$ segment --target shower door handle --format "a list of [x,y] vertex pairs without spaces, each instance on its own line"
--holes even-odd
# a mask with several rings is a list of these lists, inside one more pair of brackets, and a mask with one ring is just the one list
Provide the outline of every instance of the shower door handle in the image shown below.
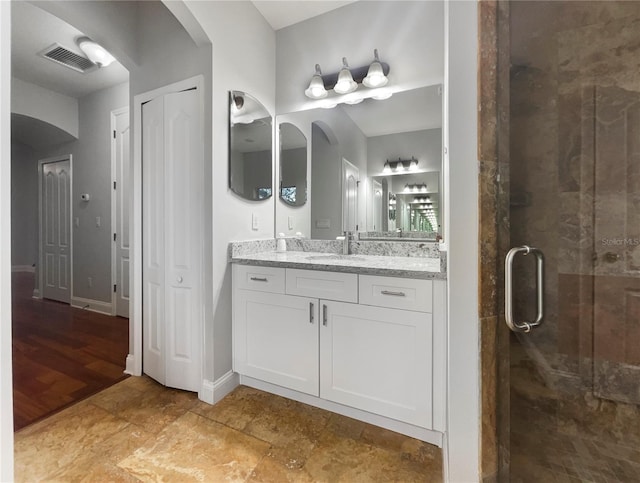
[[[544,257],[542,251],[536,248],[523,245],[525,246],[512,248],[508,253],[505,260],[505,319],[508,326],[513,332],[530,332],[531,329],[541,324],[544,316]],[[536,257],[536,279],[537,301],[537,315],[535,321],[531,322],[524,321],[520,322],[513,321],[513,261],[516,255],[521,254],[525,255],[532,254]]]

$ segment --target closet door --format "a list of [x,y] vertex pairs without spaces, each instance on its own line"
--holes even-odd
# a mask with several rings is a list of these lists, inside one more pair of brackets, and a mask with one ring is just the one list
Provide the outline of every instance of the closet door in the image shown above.
[[179,389],[199,391],[201,382],[201,338],[203,311],[202,281],[204,196],[203,167],[203,141],[197,90],[189,90],[165,95],[143,105],[143,280],[143,372],[162,384]]
[[195,391],[199,389],[201,381],[201,334],[203,311],[202,305],[203,215],[203,145],[198,102],[199,97],[196,89],[165,95],[164,129],[165,135],[165,204],[166,316],[166,386]]
[[162,384],[166,384],[164,359],[165,347],[165,199],[165,167],[164,100],[161,96],[147,103],[142,106],[142,124],[143,218],[143,369],[145,373]]

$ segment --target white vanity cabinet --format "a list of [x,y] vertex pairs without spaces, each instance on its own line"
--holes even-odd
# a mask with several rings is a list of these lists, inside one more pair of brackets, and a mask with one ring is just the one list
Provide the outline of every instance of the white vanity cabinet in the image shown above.
[[321,300],[320,351],[320,397],[329,400],[427,428],[432,428],[432,379],[432,361],[431,314]]
[[241,375],[241,382],[369,422],[437,444],[442,441],[428,431],[444,431],[444,281],[419,280],[323,271],[233,264],[233,370]]
[[233,265],[233,370],[238,373],[294,390],[317,396],[319,392],[318,304],[317,299],[285,295],[285,269],[276,267],[260,267]]
[[318,397],[319,377],[318,314],[318,301],[314,299],[267,292],[239,289],[234,292],[234,371],[252,377]]

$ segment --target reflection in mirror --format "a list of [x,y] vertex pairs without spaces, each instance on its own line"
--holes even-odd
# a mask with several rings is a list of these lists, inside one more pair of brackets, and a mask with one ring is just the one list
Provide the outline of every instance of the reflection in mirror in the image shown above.
[[230,91],[229,102],[229,186],[232,191],[247,200],[263,200],[272,197],[272,119],[266,108],[255,98],[241,91]]
[[438,172],[425,172],[391,176],[373,176],[372,181],[373,188],[371,201],[373,217],[366,233],[361,233],[361,239],[383,239],[392,238],[437,240],[440,235],[440,208],[439,195],[440,177]]
[[307,140],[303,133],[294,125],[290,123],[282,123],[279,125],[280,135],[280,199],[285,203],[291,206],[303,206],[307,200]]
[[[435,85],[395,93],[391,98],[383,100],[367,99],[356,105],[341,104],[332,109],[315,109],[279,115],[279,122],[289,122],[297,125],[311,142],[311,165],[309,183],[309,203],[295,213],[288,211],[283,204],[278,204],[276,215],[276,232],[292,233],[299,232],[313,239],[332,239],[341,234],[345,224],[345,212],[349,217],[348,224],[359,232],[361,238],[407,239],[439,239],[443,231],[442,222],[442,113],[441,85]],[[344,160],[358,173],[355,188],[345,182]]]

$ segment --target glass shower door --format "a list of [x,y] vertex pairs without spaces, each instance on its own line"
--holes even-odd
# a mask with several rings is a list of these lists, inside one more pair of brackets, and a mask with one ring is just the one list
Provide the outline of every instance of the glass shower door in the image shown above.
[[[505,289],[516,331],[510,337],[510,481],[640,481],[640,2],[530,2],[518,1],[509,3],[509,52],[510,64],[509,101],[509,214],[511,247],[533,247],[544,254],[544,274],[540,277],[540,263],[523,248],[513,258],[513,274]],[[538,318],[542,300],[544,315],[539,326],[525,326]]]

